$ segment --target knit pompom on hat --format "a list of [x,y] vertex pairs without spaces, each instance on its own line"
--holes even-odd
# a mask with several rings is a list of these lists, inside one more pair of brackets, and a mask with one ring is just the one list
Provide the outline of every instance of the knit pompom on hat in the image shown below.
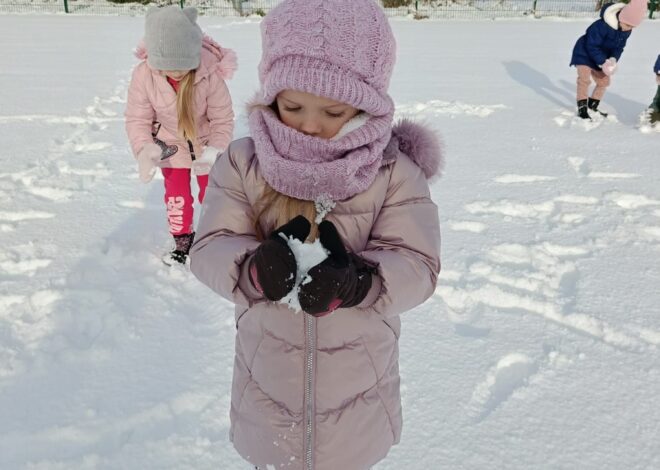
[[632,0],[624,7],[623,7],[619,15],[619,21],[630,25],[635,27],[639,26],[644,19],[647,13],[647,0]]
[[152,69],[161,70],[190,70],[195,69],[200,65],[203,32],[196,22],[198,14],[197,9],[190,7],[182,9],[177,6],[173,5],[166,7],[152,7],[147,10],[145,24],[145,33],[144,42],[148,53],[147,60],[148,64]]
[[281,91],[288,89],[310,93],[350,105],[375,116],[383,116],[393,111],[393,103],[387,92],[395,61],[396,43],[388,21],[382,9],[375,0],[284,0],[268,13],[261,24],[262,40],[262,57],[259,67],[259,76],[261,84],[261,98],[264,104],[271,104]]

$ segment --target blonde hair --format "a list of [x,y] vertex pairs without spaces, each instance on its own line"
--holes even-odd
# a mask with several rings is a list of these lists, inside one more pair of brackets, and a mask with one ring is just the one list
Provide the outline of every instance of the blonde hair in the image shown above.
[[195,70],[192,70],[182,78],[179,85],[179,89],[177,93],[178,130],[180,135],[185,139],[195,143],[196,137],[196,127],[194,111],[194,92]]
[[302,200],[290,197],[276,191],[268,185],[266,185],[263,193],[255,205],[255,215],[253,223],[258,240],[263,241],[274,230],[299,215],[303,215],[311,224],[311,230],[308,239],[313,241],[318,235],[318,228],[315,222],[316,214],[316,207],[313,201]]

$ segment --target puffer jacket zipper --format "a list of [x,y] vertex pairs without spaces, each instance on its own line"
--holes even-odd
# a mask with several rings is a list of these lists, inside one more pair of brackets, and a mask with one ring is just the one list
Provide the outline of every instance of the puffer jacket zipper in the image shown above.
[[305,314],[305,368],[304,419],[304,470],[313,470],[314,466],[314,447],[315,405],[314,401],[315,373],[316,335],[316,318],[308,314]]

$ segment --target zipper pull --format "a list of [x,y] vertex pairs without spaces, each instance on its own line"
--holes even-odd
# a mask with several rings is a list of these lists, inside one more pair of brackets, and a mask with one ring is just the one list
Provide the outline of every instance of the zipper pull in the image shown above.
[[193,162],[196,160],[193,143],[192,144],[191,140],[189,140],[187,141],[191,158]]

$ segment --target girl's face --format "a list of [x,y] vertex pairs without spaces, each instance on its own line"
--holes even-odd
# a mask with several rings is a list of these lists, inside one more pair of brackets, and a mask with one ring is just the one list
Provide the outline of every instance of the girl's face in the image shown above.
[[620,24],[621,30],[625,32],[630,31],[635,27],[631,25],[623,22],[620,22]]
[[176,81],[179,81],[185,77],[190,71],[188,70],[162,70],[159,72],[163,75]]
[[329,139],[337,135],[342,126],[359,113],[359,110],[349,105],[326,98],[313,95],[308,93],[290,90],[285,90],[277,96],[276,101],[281,121],[286,125],[308,135],[325,139]]

